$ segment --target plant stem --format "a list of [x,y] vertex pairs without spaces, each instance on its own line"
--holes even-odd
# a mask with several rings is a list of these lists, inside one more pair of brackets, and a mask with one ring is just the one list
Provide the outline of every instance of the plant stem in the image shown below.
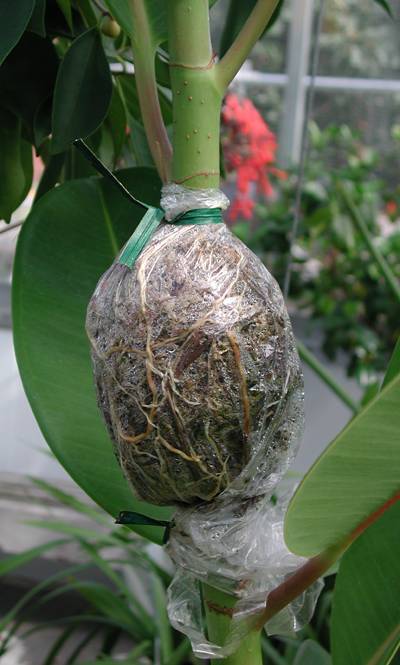
[[149,25],[148,18],[144,4],[144,0],[130,0],[131,15],[136,28],[132,32],[132,47],[135,69],[135,79],[144,126],[151,153],[161,179],[164,183],[170,180],[170,168],[172,157],[172,149],[163,120],[159,101],[155,73],[155,50]]
[[318,360],[298,339],[297,342],[297,347],[301,358],[343,402],[354,414],[358,413],[360,411],[360,407],[356,401],[349,394],[335,379]]
[[342,541],[328,548],[321,553],[311,558],[288,578],[271,592],[268,596],[266,603],[265,610],[254,619],[254,626],[259,629],[268,621],[314,583],[317,580],[328,571],[331,567],[343,554],[357,538],[387,510],[395,503],[400,500],[400,492],[397,492],[374,512],[369,515],[355,527],[351,533]]
[[[223,645],[230,629],[231,619],[229,610],[233,608],[236,602],[235,598],[208,585],[204,584],[202,588],[208,628],[208,636],[211,641],[217,644]],[[216,659],[211,661],[212,665],[218,665],[222,663],[225,665],[262,665],[261,639],[260,628],[249,632],[243,639],[238,650],[233,654],[223,659]]]
[[278,3],[278,0],[258,0],[255,6],[241,30],[231,46],[216,67],[218,86],[221,92],[228,86],[242,65],[254,45],[268,24]]
[[173,97],[173,144],[172,181],[199,189],[219,186],[219,148],[221,93],[217,88],[215,81],[215,67],[210,37],[208,0],[169,0],[168,5],[170,72]]
[[342,185],[338,184],[338,188],[344,203],[354,224],[361,234],[372,256],[375,260],[387,284],[392,291],[398,302],[400,302],[400,286],[398,281],[391,268],[384,257],[374,243],[372,238],[368,230],[367,226],[358,209],[355,205],[349,193]]

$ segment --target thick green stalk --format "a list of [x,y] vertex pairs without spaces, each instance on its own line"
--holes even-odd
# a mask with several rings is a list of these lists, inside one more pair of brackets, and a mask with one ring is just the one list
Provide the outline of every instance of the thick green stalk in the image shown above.
[[[230,611],[235,604],[236,599],[214,588],[204,584],[203,587],[203,597],[206,614],[208,629],[208,636],[211,641],[222,646],[229,632],[231,622]],[[249,631],[243,639],[238,650],[233,654],[224,659],[220,659],[212,660],[212,665],[218,665],[222,663],[225,665],[262,665],[261,639],[260,628]]]
[[173,95],[173,147],[172,180],[177,183],[199,189],[219,186],[219,152],[220,112],[222,97],[215,84],[215,67],[210,37],[208,0],[169,0],[168,7],[170,65],[171,84]]

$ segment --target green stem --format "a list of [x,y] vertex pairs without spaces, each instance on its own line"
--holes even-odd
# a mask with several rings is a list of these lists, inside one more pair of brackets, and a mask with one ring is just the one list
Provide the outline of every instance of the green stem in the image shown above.
[[217,65],[217,83],[221,93],[225,90],[239,70],[254,45],[264,31],[276,8],[279,0],[258,0],[255,6],[241,30],[231,46]]
[[144,0],[130,0],[131,15],[136,28],[132,31],[132,47],[135,69],[135,78],[143,123],[152,156],[161,179],[164,183],[170,181],[170,168],[172,157],[172,149],[162,116],[158,95],[155,73],[155,49],[144,2]]
[[[230,611],[234,606],[236,602],[235,598],[205,584],[203,586],[203,597],[206,614],[209,640],[216,644],[223,645],[230,629],[231,620]],[[223,659],[211,660],[212,665],[218,665],[222,663],[225,665],[262,665],[261,638],[259,627],[250,631],[243,639],[238,650],[233,654]]]
[[220,112],[222,96],[215,83],[215,67],[210,37],[208,0],[169,0],[168,6],[170,68],[171,84],[173,96],[173,144],[172,181],[199,189],[219,186],[219,152]]
[[387,284],[392,291],[398,302],[400,302],[400,286],[398,281],[392,270],[384,257],[374,243],[366,224],[348,192],[342,185],[338,184],[337,186],[340,193],[351,218],[354,224],[361,234],[371,254],[375,260]]
[[349,394],[334,378],[318,360],[298,339],[297,342],[297,347],[301,358],[343,402],[354,414],[358,413],[360,411],[360,407],[356,401]]

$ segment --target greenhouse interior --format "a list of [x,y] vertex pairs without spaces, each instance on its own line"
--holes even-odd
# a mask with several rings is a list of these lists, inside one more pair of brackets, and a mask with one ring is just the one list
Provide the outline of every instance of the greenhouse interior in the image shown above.
[[0,408],[0,665],[217,665],[382,665],[400,663],[400,34],[400,0],[18,0],[0,3]]

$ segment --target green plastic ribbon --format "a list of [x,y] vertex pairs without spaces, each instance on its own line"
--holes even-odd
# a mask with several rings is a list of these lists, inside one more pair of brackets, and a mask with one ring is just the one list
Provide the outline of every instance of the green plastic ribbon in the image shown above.
[[[164,217],[164,212],[161,208],[149,207],[141,221],[123,249],[117,262],[132,269],[138,257],[160,224]],[[189,225],[218,224],[223,222],[220,208],[212,209],[194,209],[180,215],[169,223],[180,226]]]

